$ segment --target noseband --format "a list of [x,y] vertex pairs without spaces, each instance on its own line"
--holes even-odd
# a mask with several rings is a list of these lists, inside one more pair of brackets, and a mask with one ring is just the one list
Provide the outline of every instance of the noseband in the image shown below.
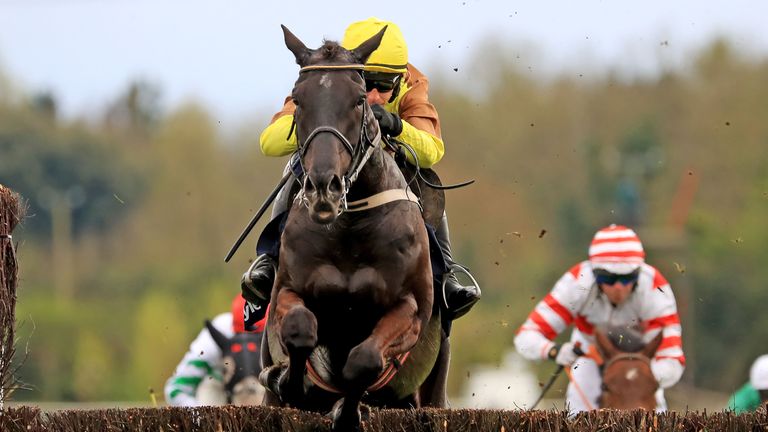
[[[343,189],[339,214],[348,209],[346,196],[352,184],[355,180],[375,149],[381,143],[381,131],[377,128],[376,135],[372,138],[368,136],[368,125],[370,109],[368,103],[363,103],[360,134],[357,145],[353,145],[345,135],[333,126],[320,126],[312,130],[303,142],[297,137],[299,144],[299,161],[303,173],[306,173],[303,160],[310,145],[316,137],[323,133],[330,133],[339,139],[352,157],[352,162],[343,178]],[[360,64],[344,64],[340,65],[315,65],[302,67],[299,73],[304,73],[316,71],[357,70],[362,72],[364,66]],[[291,131],[295,129],[296,121],[295,113]],[[300,197],[306,203],[303,191],[299,191]]]

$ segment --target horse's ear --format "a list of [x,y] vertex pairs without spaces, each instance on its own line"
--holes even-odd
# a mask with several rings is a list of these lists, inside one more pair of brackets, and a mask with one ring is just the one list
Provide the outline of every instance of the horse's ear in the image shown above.
[[210,320],[205,320],[205,326],[209,332],[217,346],[223,351],[228,347],[229,343],[229,339],[225,336],[213,326]]
[[288,29],[288,28],[281,24],[284,35],[285,43],[288,49],[294,54],[297,64],[302,67],[305,66],[311,54],[311,50]]
[[648,342],[642,350],[642,352],[645,356],[649,358],[653,358],[655,354],[663,339],[663,331],[661,331],[649,342]]
[[384,26],[378,33],[359,45],[359,46],[351,50],[352,53],[359,63],[365,64],[369,57],[379,46],[386,30],[388,26]]
[[600,329],[595,329],[595,338],[597,346],[601,353],[604,359],[609,359],[618,354],[618,350],[613,344],[607,335]]

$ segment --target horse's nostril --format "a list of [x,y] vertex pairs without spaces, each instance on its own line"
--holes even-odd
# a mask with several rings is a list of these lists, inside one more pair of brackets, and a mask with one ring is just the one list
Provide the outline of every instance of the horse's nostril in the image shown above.
[[328,187],[328,191],[331,193],[337,194],[341,193],[343,188],[341,179],[338,175],[334,175],[331,181],[329,182]]

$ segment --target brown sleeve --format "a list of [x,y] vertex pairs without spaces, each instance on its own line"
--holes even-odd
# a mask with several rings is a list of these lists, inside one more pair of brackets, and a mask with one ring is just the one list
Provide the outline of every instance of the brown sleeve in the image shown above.
[[406,121],[418,129],[424,131],[442,139],[439,119],[437,111],[433,105],[429,102],[428,97],[429,82],[427,77],[412,65],[408,63],[407,70],[406,84],[410,87],[400,102],[399,109],[400,118]]
[[293,115],[295,111],[295,105],[292,100],[291,96],[286,97],[286,98],[282,109],[273,116],[270,122],[270,124],[274,123],[278,119],[286,115]]

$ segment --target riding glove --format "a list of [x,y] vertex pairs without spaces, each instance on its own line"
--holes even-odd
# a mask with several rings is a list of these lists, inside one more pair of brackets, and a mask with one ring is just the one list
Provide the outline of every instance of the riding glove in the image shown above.
[[566,342],[560,346],[556,346],[550,351],[549,356],[552,359],[558,364],[564,366],[569,366],[576,361],[579,356],[574,350],[575,344],[571,342]]
[[375,118],[378,120],[380,128],[383,133],[393,137],[399,136],[402,132],[403,128],[402,122],[398,115],[388,112],[380,105],[373,105],[371,108]]
[[658,383],[661,388],[667,388],[677,383],[680,379],[684,370],[684,368],[680,362],[676,359],[653,359],[650,364],[652,372]]

